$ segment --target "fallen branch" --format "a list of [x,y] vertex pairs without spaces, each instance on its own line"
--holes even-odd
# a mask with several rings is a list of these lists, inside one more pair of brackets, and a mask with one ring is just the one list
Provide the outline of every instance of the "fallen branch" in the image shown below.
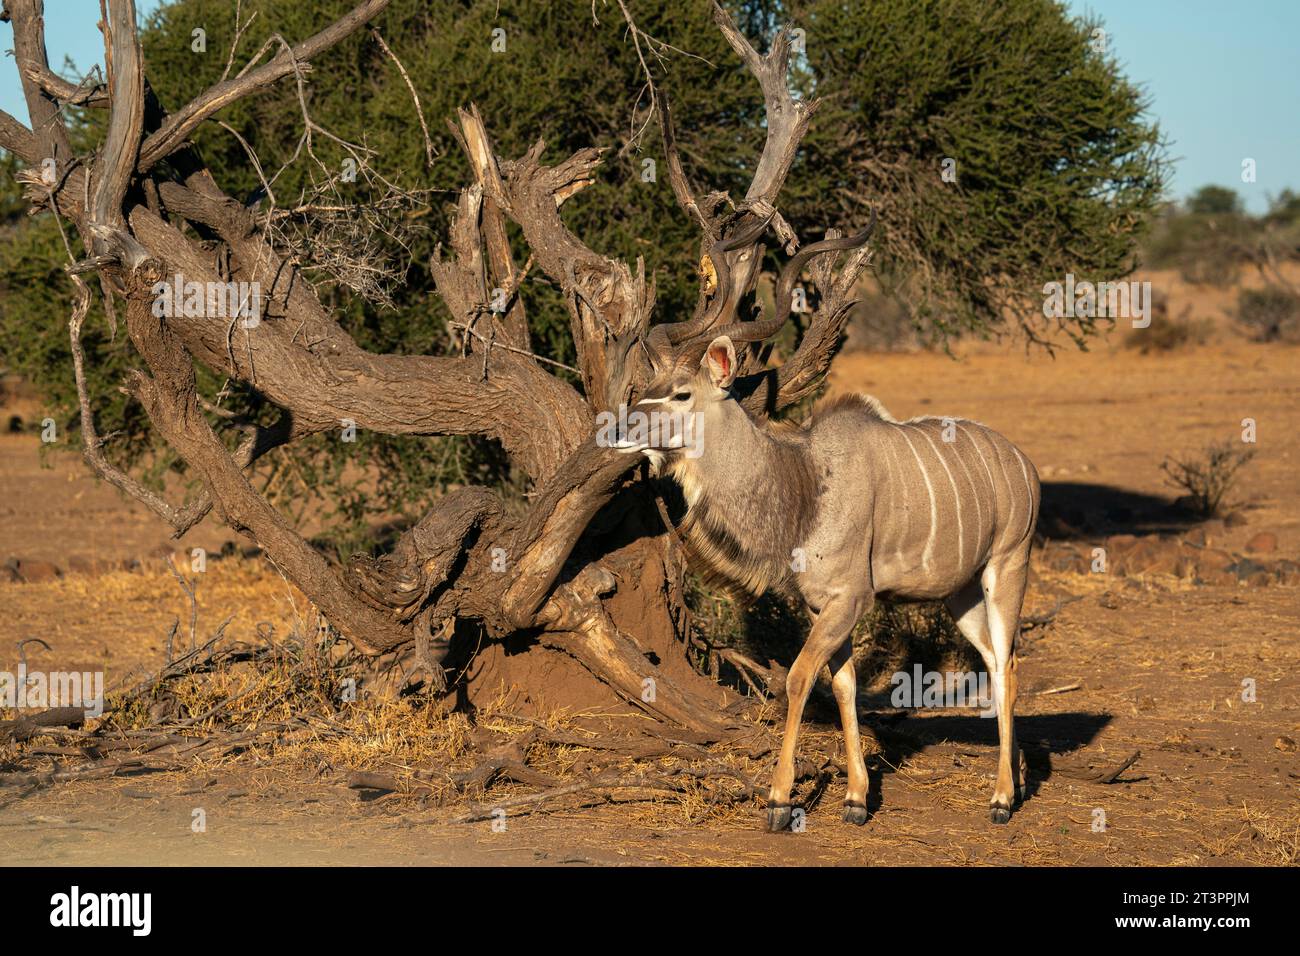
[[387,775],[370,772],[353,771],[347,775],[346,784],[349,789],[374,792],[379,795],[397,792],[414,796],[429,796],[435,792],[432,788],[422,785],[413,785],[408,781],[403,781]]
[[78,727],[84,723],[85,709],[78,707],[60,707],[46,710],[36,714],[21,716],[14,720],[0,721],[0,737],[7,736],[14,741],[25,741],[40,734],[49,728]]
[[1109,784],[1114,782],[1122,772],[1134,764],[1141,756],[1141,751],[1135,751],[1117,765],[1097,767],[1093,765],[1078,766],[1074,765],[1062,766],[1053,766],[1052,771],[1074,779],[1101,784]]
[[1038,627],[1042,627],[1052,622],[1062,609],[1067,605],[1082,599],[1083,595],[1075,595],[1068,598],[1059,598],[1051,610],[1043,614],[1022,616],[1020,622],[1020,628],[1022,633]]
[[[285,724],[275,724],[233,736],[219,736],[200,740],[170,756],[178,758],[184,756],[186,760],[175,759],[169,762],[145,762],[138,753],[116,759],[96,761],[81,767],[56,767],[46,771],[30,773],[0,773],[0,786],[36,787],[77,780],[85,780],[116,776],[125,772],[145,772],[183,769],[197,752],[216,746],[221,748],[224,755],[252,740],[271,732],[283,729]],[[188,738],[166,737],[151,747],[148,742],[138,747],[145,752],[158,751],[165,747],[186,743]]]
[[738,773],[729,769],[718,769],[711,772],[683,773],[677,770],[670,771],[669,775],[658,777],[640,774],[611,773],[556,787],[537,793],[505,798],[490,805],[482,804],[466,813],[451,819],[448,823],[470,823],[491,819],[505,811],[536,807],[541,804],[557,798],[600,789],[617,790],[643,790],[678,794],[688,788],[689,782],[673,781],[670,776],[690,776],[694,781],[709,776],[728,776],[741,781],[747,788],[746,799],[755,792],[752,783]]

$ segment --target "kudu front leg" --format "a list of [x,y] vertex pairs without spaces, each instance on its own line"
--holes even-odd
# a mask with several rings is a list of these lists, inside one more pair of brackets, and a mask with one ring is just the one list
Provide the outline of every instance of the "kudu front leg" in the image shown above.
[[853,627],[870,602],[837,597],[823,607],[811,629],[808,639],[793,663],[787,678],[787,714],[782,748],[769,794],[767,824],[769,831],[778,832],[789,827],[792,818],[791,793],[794,782],[794,766],[798,743],[798,736],[808,695],[817,675],[849,637]]

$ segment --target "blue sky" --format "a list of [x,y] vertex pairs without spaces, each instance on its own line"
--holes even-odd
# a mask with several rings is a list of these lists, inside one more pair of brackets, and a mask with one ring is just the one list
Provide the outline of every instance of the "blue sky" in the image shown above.
[[[1295,47],[1300,34],[1300,2],[1296,0],[1257,0],[1249,3],[1206,0],[1070,0],[1068,6],[1074,14],[1096,13],[1104,22],[1107,45],[1127,76],[1151,95],[1151,111],[1171,144],[1169,152],[1176,160],[1172,192],[1177,199],[1211,182],[1237,189],[1253,212],[1263,211],[1267,195],[1275,195],[1284,188],[1300,191],[1300,55]],[[1242,161],[1247,157],[1256,160],[1256,183],[1241,182]]]
[[[1211,182],[1236,188],[1252,211],[1262,211],[1268,197],[1287,187],[1300,192],[1300,56],[1294,46],[1300,34],[1300,0],[1258,0],[1248,3],[1207,0],[1067,0],[1073,14],[1096,13],[1105,23],[1107,48],[1117,57],[1127,75],[1150,94],[1153,114],[1170,142],[1170,155],[1176,159],[1171,195],[1178,199]],[[58,69],[68,54],[82,70],[102,60],[101,38],[94,25],[98,17],[98,0],[46,0],[47,45],[51,63]],[[6,55],[0,63],[0,108],[27,120],[12,56]],[[1241,182],[1242,160],[1255,159],[1256,183]],[[0,24],[0,47],[7,51],[13,46],[9,25]],[[155,8],[159,0],[136,0],[141,15]]]

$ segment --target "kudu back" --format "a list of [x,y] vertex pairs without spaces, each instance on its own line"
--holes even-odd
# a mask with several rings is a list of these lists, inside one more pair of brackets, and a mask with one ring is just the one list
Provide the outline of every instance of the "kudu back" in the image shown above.
[[766,337],[787,318],[792,283],[805,258],[792,263],[776,286],[777,311],[772,319],[727,325],[701,351],[687,348],[665,362],[632,411],[655,416],[660,426],[646,437],[623,441],[622,448],[646,455],[658,473],[671,476],[681,487],[688,509],[681,528],[696,564],[711,577],[754,595],[778,586],[802,595],[814,625],[787,678],[788,710],[782,749],[769,795],[767,824],[774,831],[789,827],[798,733],[807,696],[820,668],[829,665],[844,733],[850,768],[844,820],[865,823],[868,779],[859,739],[850,632],[879,596],[908,600],[944,600],[961,632],[979,652],[990,675],[1000,738],[998,772],[991,802],[991,820],[1004,824],[1023,789],[1013,723],[1016,688],[1015,646],[1040,495],[1038,475],[1029,459],[998,432],[966,419],[927,417],[898,422],[872,397],[847,395],[821,404],[802,426],[754,419],[731,392],[738,370],[735,342]]

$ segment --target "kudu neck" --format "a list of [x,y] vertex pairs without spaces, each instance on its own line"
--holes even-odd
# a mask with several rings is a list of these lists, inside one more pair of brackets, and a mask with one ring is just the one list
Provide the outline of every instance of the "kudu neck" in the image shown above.
[[815,481],[804,430],[754,421],[735,400],[726,400],[705,410],[702,452],[696,459],[682,457],[673,463],[672,474],[682,488],[688,507],[687,527],[702,540],[699,555],[716,575],[736,582],[757,593],[757,582],[773,584],[785,577],[794,549],[800,546],[812,522],[816,507]]

